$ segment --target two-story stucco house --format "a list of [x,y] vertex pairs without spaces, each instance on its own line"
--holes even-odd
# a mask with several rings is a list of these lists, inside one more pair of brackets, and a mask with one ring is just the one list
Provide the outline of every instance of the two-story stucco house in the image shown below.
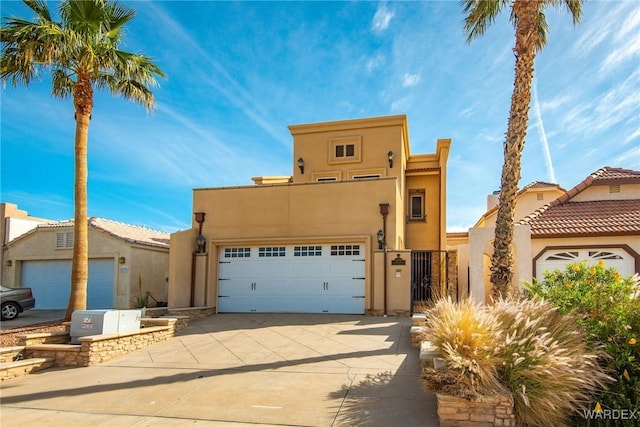
[[443,291],[447,291],[445,255],[446,223],[446,170],[451,140],[438,139],[435,154],[411,154],[406,115],[391,116],[288,126],[293,139],[292,175],[284,177],[253,177],[255,185],[217,188],[198,188],[193,191],[193,228],[172,234],[170,256],[169,306],[215,306],[218,312],[284,312],[382,314],[408,313],[417,287],[422,285]]

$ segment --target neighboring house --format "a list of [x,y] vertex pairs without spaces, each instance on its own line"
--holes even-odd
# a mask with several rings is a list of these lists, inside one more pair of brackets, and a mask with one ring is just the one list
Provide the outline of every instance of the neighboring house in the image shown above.
[[545,270],[563,269],[566,264],[577,261],[586,261],[592,264],[602,260],[607,266],[615,267],[623,276],[632,275],[640,272],[640,171],[608,167],[604,167],[591,175],[563,195],[519,222],[520,225],[527,225],[531,228],[532,276],[541,279]]
[[[565,191],[556,184],[535,182],[524,187],[518,194],[515,219],[514,240],[514,283],[520,284],[524,280],[531,281],[533,277],[542,278],[545,270],[563,269],[569,262],[582,261],[593,263],[602,260],[606,265],[615,267],[624,275],[630,275],[640,271],[640,171],[609,167],[605,167],[595,172],[569,191]],[[460,290],[469,290],[460,296],[471,295],[474,299],[484,302],[489,300],[491,285],[489,278],[497,209],[493,194],[489,199],[489,209],[468,233],[448,233],[449,248],[458,251],[460,276],[467,269],[467,282],[460,284]]]
[[282,177],[254,177],[252,186],[195,189],[193,193],[193,228],[171,235],[169,306],[214,306],[220,312],[408,313],[413,299],[424,297],[412,292],[412,286],[447,290],[445,253],[446,235],[446,167],[451,140],[438,140],[435,154],[411,154],[406,115],[288,126],[293,139],[293,175]]
[[[51,220],[42,219],[30,216],[27,211],[21,210],[14,203],[3,203],[0,203],[0,245],[3,245],[43,223],[51,222]],[[0,283],[5,284],[4,269],[0,269]],[[5,264],[2,251],[0,249],[0,266]]]
[[[99,218],[89,218],[89,276],[87,294],[87,309],[130,308],[135,306],[135,299],[140,295],[144,297],[147,291],[157,300],[165,302],[167,298],[167,288],[170,234]],[[42,224],[4,245],[3,254],[5,261],[2,267],[7,287],[31,287],[35,296],[37,309],[66,309],[70,291],[71,264],[73,241],[73,220]]]

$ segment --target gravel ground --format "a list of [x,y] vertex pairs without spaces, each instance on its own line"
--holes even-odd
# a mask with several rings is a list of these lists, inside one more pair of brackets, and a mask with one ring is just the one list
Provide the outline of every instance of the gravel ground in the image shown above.
[[64,331],[65,327],[61,321],[53,321],[49,322],[45,322],[26,326],[0,330],[0,347],[18,346],[18,335]]

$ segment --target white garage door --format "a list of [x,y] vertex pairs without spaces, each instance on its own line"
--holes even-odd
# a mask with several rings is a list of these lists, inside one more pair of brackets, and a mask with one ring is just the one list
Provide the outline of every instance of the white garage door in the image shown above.
[[[22,265],[22,278],[21,282],[23,287],[31,287],[36,301],[36,309],[66,309],[70,293],[71,261],[24,261]],[[109,259],[89,260],[89,274],[87,294],[87,309],[101,309],[113,307],[114,274],[114,259]]]
[[621,248],[610,248],[602,249],[577,249],[547,250],[536,262],[536,276],[539,280],[543,279],[544,271],[553,271],[557,269],[564,270],[568,264],[585,260],[590,264],[596,264],[600,261],[603,261],[607,267],[615,267],[622,277],[635,274],[635,261],[633,257]]
[[227,247],[220,250],[218,312],[279,312],[364,314],[365,296],[365,262],[363,245],[355,244],[325,244],[323,245],[302,245],[246,247]]

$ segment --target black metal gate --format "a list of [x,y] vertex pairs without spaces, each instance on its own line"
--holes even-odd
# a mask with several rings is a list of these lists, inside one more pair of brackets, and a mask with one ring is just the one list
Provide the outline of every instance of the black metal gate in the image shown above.
[[415,311],[416,307],[431,302],[435,298],[449,293],[448,278],[448,253],[445,251],[412,251],[411,256],[411,302],[412,312]]

